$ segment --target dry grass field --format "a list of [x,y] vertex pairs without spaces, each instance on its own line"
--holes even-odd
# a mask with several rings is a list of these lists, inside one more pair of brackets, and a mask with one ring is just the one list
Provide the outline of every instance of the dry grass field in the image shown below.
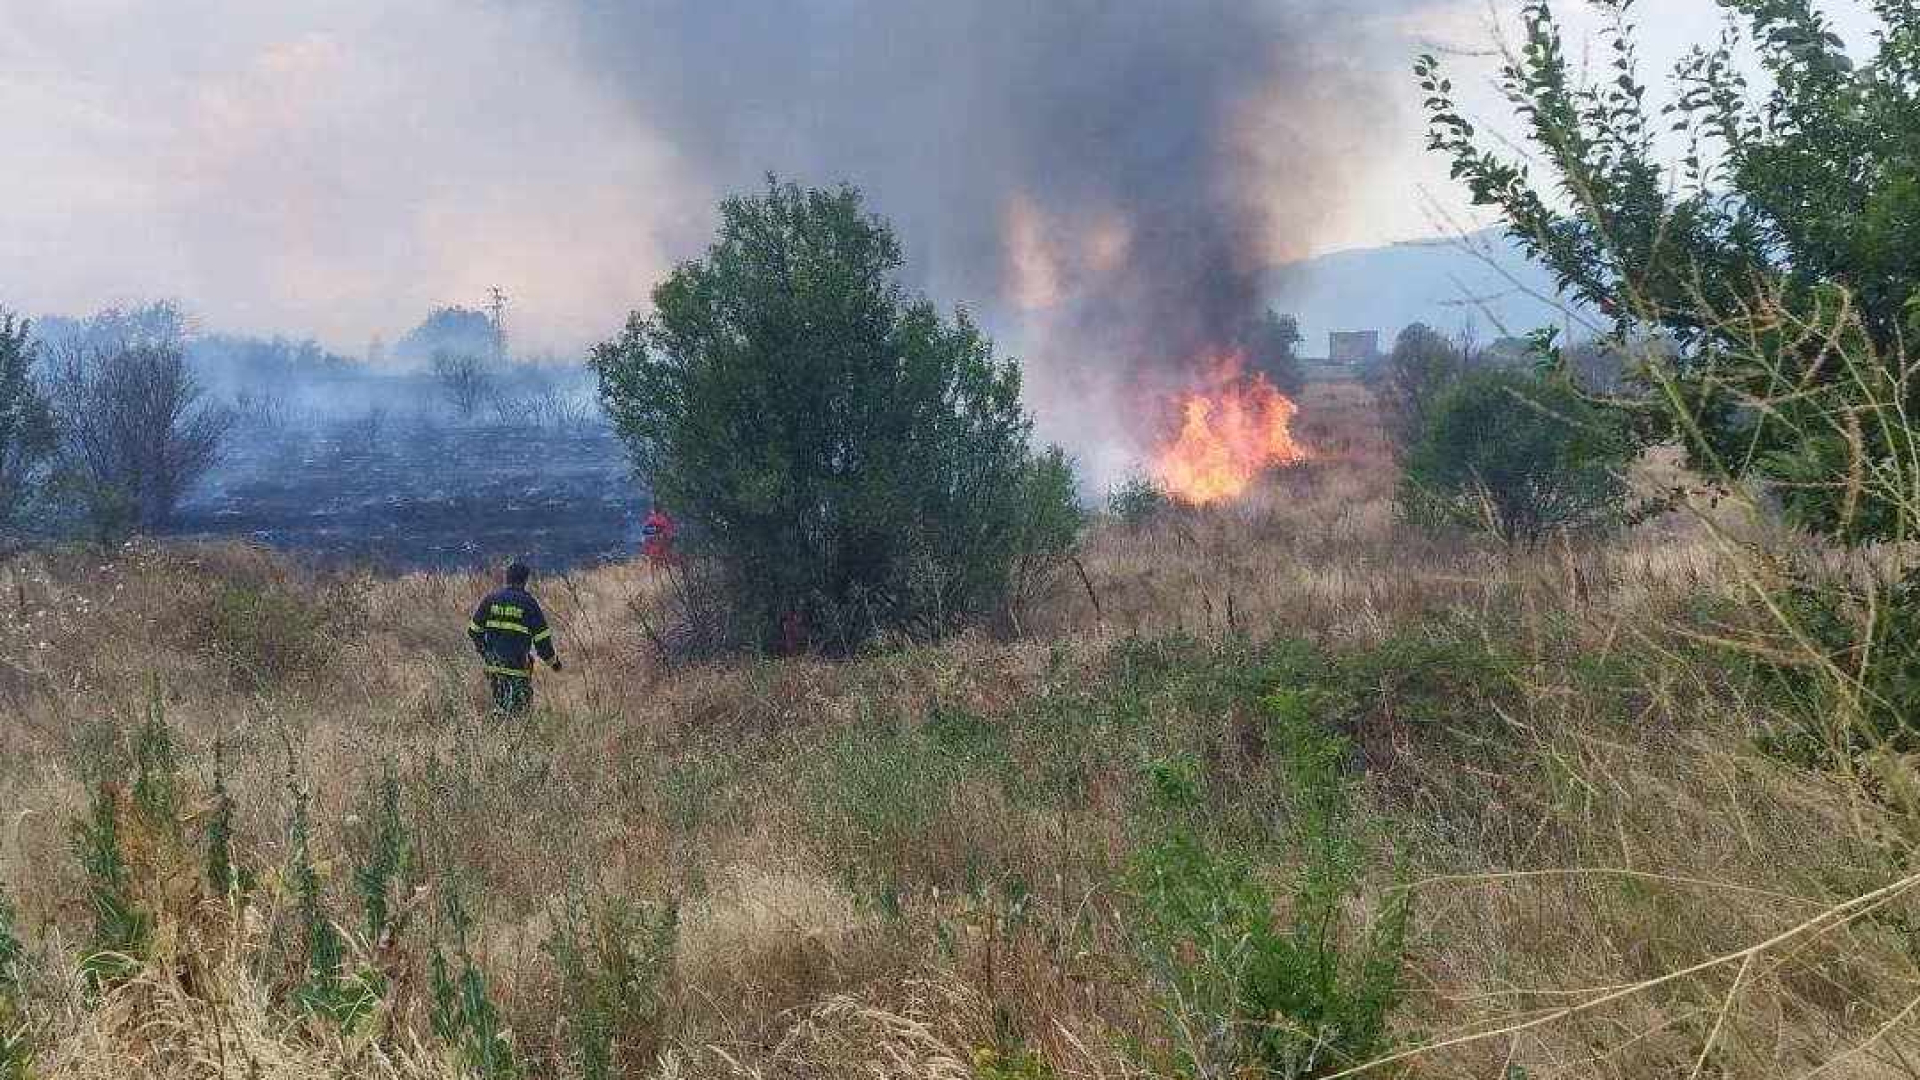
[[[490,718],[462,631],[478,577],[317,577],[266,553],[226,547],[24,557],[0,568],[0,871],[17,958],[0,951],[1,1075],[39,1078],[401,1076],[920,1077],[1329,1076],[1385,1058],[1366,1075],[1448,1078],[1920,1077],[1920,826],[1889,793],[1916,782],[1913,762],[1880,761],[1871,775],[1815,768],[1763,750],[1804,720],[1801,702],[1732,642],[1766,633],[1747,581],[1790,536],[1729,511],[1711,521],[1676,513],[1604,542],[1509,552],[1396,525],[1393,466],[1358,386],[1316,383],[1302,409],[1314,458],[1225,510],[1100,525],[1055,591],[996,633],[848,661],[750,660],[670,668],[654,654],[634,612],[657,607],[663,585],[645,566],[617,566],[539,581],[568,670],[538,682],[538,710],[523,724]],[[1309,948],[1302,977],[1276,992],[1254,945],[1272,930]],[[1322,1038],[1289,1035],[1286,1025],[1319,1015]],[[1360,1038],[1375,1006],[1385,1032]]]

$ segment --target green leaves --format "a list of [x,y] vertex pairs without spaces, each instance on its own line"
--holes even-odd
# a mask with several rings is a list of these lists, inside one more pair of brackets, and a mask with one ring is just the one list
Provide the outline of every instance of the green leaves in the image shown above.
[[46,398],[33,376],[35,349],[27,322],[0,308],[0,530],[16,521],[45,479],[45,466],[55,450],[56,436],[53,415]]
[[671,975],[679,923],[678,908],[605,897],[593,905],[571,893],[554,911],[554,926],[544,945],[560,976],[566,1024],[576,1067],[583,1080],[603,1080],[632,1073],[653,1062],[663,1030],[667,983]]
[[1435,401],[1418,438],[1406,453],[1400,502],[1404,513],[1421,522],[1448,522],[1480,528],[1506,542],[1530,544],[1557,532],[1606,526],[1620,520],[1626,495],[1624,471],[1629,451],[1619,416],[1590,404],[1567,385],[1515,372],[1480,372],[1465,377]]
[[1174,1075],[1313,1077],[1365,1062],[1384,1046],[1387,1015],[1398,1002],[1410,910],[1407,890],[1395,888],[1372,912],[1371,926],[1353,927],[1348,914],[1362,883],[1363,852],[1342,771],[1351,747],[1325,726],[1313,692],[1282,687],[1267,698],[1268,736],[1289,797],[1301,861],[1288,903],[1283,905],[1251,859],[1205,833],[1193,811],[1201,806],[1196,763],[1173,758],[1148,769],[1152,804],[1171,825],[1136,856],[1131,874],[1141,952],[1162,985]]
[[134,897],[134,877],[123,850],[121,809],[112,784],[102,784],[91,800],[88,815],[73,828],[72,845],[86,875],[89,904],[93,917],[92,936],[79,967],[89,986],[98,991],[133,975],[148,945],[153,927],[152,917]]
[[[1884,420],[1920,406],[1904,357],[1920,272],[1920,7],[1902,2],[1874,6],[1884,26],[1872,58],[1856,67],[1816,0],[1727,0],[1729,28],[1717,41],[1695,47],[1675,69],[1670,100],[1656,107],[1635,71],[1631,4],[1615,4],[1610,61],[1591,85],[1575,80],[1550,3],[1536,0],[1522,10],[1523,40],[1500,79],[1547,179],[1537,182],[1500,147],[1487,147],[1458,116],[1437,60],[1423,55],[1414,68],[1428,104],[1431,146],[1445,155],[1477,204],[1499,210],[1517,241],[1552,271],[1565,292],[1611,319],[1618,342],[1660,342],[1641,382],[1651,393],[1638,435],[1651,442],[1677,438],[1716,481],[1754,475],[1769,483],[1795,521],[1854,544],[1901,535],[1903,515],[1874,494],[1903,486],[1876,474],[1909,455],[1911,439]],[[1650,148],[1654,121],[1685,141],[1672,168]],[[1768,77],[1752,86],[1738,58],[1751,49]]]
[[993,610],[1017,586],[1023,557],[1061,551],[1078,525],[1070,486],[1050,482],[1064,461],[1039,458],[1029,448],[1030,421],[1021,407],[1019,365],[1001,357],[964,309],[945,319],[928,301],[909,298],[896,280],[902,253],[888,224],[866,212],[856,189],[808,190],[770,180],[762,195],[725,200],[719,232],[704,259],[683,265],[654,291],[654,315],[631,318],[621,336],[593,350],[602,397],[642,476],[662,503],[695,527],[694,547],[717,563],[749,646],[773,646],[796,620],[816,646],[843,653],[880,634],[935,637]]
[[0,1080],[28,1080],[32,1059],[31,1032],[22,1008],[23,984],[26,974],[26,951],[16,932],[16,915],[10,900],[0,888]]
[[[1862,321],[1879,353],[1889,355],[1904,324],[1907,299],[1920,284],[1920,219],[1912,192],[1920,151],[1920,14],[1910,3],[1879,6],[1885,29],[1873,59],[1857,70],[1815,0],[1729,0],[1730,28],[1717,42],[1694,48],[1674,71],[1671,100],[1656,107],[1636,71],[1631,4],[1615,4],[1608,64],[1591,85],[1576,80],[1551,4],[1533,1],[1522,10],[1523,41],[1500,78],[1547,180],[1535,181],[1507,150],[1478,137],[1455,108],[1438,60],[1423,55],[1414,70],[1427,99],[1431,148],[1445,155],[1476,203],[1501,212],[1514,238],[1551,270],[1567,294],[1611,319],[1621,341],[1658,333],[1676,344],[1672,374],[1691,381],[1717,350],[1740,345],[1739,313],[1778,302],[1803,306],[1823,286],[1840,286],[1858,298]],[[1757,366],[1743,376],[1722,366],[1713,374],[1737,395],[1766,388],[1771,374]],[[1757,52],[1771,84],[1763,93],[1751,86],[1736,58],[1750,47]],[[1685,141],[1673,167],[1651,145],[1655,122]],[[1742,455],[1742,465],[1769,460],[1764,453]],[[1725,442],[1725,431],[1705,433],[1708,441]]]

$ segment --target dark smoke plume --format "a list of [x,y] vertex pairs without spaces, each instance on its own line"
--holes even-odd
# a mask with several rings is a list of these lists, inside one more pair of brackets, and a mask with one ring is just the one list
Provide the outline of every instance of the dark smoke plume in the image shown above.
[[[1377,17],[1422,6],[1414,0],[1343,3],[1338,0],[785,0],[760,2],[575,0],[582,42],[648,125],[664,135],[697,189],[751,190],[769,170],[806,183],[854,182],[896,224],[922,286],[937,299],[973,302],[1028,359],[1029,383],[1044,423],[1085,455],[1139,440],[1126,406],[1142,386],[1165,385],[1201,353],[1235,338],[1265,306],[1262,286],[1273,264],[1305,250],[1339,189],[1366,165],[1342,154],[1356,128],[1381,122],[1401,56],[1376,53]],[[690,234],[705,228],[704,208],[690,207]],[[1071,425],[1057,405],[1076,403]]]

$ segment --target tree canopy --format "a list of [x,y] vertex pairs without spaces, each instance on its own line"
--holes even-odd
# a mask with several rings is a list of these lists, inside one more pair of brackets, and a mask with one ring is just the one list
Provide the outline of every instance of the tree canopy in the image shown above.
[[1269,309],[1254,321],[1249,330],[1244,333],[1241,345],[1247,352],[1249,363],[1254,370],[1267,376],[1277,389],[1288,395],[1297,395],[1305,384],[1305,372],[1298,355],[1298,348],[1303,339],[1296,318]]
[[[1550,2],[1531,0],[1522,11],[1523,38],[1500,78],[1553,182],[1550,188],[1460,113],[1438,60],[1423,56],[1417,68],[1432,116],[1431,147],[1447,155],[1477,204],[1501,209],[1516,240],[1553,270],[1564,289],[1623,323],[1658,323],[1692,345],[1716,331],[1709,313],[1750,298],[1759,280],[1782,280],[1801,291],[1836,282],[1860,297],[1876,335],[1895,334],[1920,270],[1920,253],[1911,242],[1920,214],[1920,12],[1903,0],[1875,0],[1886,30],[1871,61],[1856,67],[1815,0],[1721,0],[1734,19],[1721,41],[1693,49],[1675,73],[1672,101],[1652,106],[1636,60],[1634,0],[1601,0],[1614,11],[1606,76],[1590,85],[1579,82]],[[1751,45],[1770,83],[1763,93],[1752,85],[1738,58]],[[1678,160],[1671,160],[1657,137],[1668,130],[1684,140]]]
[[494,358],[500,344],[497,332],[492,320],[485,312],[456,306],[446,306],[432,310],[421,323],[409,331],[394,344],[393,351],[397,356],[420,361],[429,360],[437,353],[487,358]]
[[[1730,22],[1721,40],[1694,48],[1674,73],[1670,100],[1656,104],[1638,70],[1634,0],[1602,0],[1614,15],[1602,78],[1582,82],[1549,2],[1532,0],[1522,10],[1522,36],[1499,77],[1539,170],[1462,114],[1440,61],[1428,55],[1415,66],[1430,111],[1432,148],[1447,156],[1476,204],[1500,211],[1515,239],[1553,272],[1567,294],[1613,319],[1615,343],[1661,342],[1642,362],[1641,378],[1658,389],[1639,412],[1646,438],[1679,437],[1711,476],[1757,475],[1774,483],[1802,523],[1853,541],[1890,537],[1907,515],[1873,503],[1858,481],[1869,463],[1899,457],[1912,449],[1909,425],[1888,421],[1920,408],[1920,384],[1907,377],[1904,343],[1920,261],[1920,9],[1906,0],[1873,0],[1883,26],[1874,53],[1856,65],[1815,0],[1721,0]],[[1765,79],[1750,80],[1742,56],[1756,55]]]
[[1463,374],[1424,403],[1417,430],[1404,452],[1401,506],[1416,520],[1461,524],[1479,528],[1510,544],[1532,544],[1557,533],[1603,527],[1621,521],[1627,492],[1623,478],[1625,445],[1616,414],[1585,401],[1565,383],[1511,370],[1486,369]]
[[42,476],[43,469],[57,445],[52,412],[35,377],[34,367],[37,352],[28,321],[0,308],[0,531],[17,522]]
[[1065,547],[1077,526],[1070,471],[1061,455],[1032,452],[1017,363],[1000,357],[964,310],[945,319],[928,300],[908,297],[896,278],[903,256],[890,226],[866,211],[856,189],[808,190],[771,181],[762,194],[725,200],[718,235],[704,258],[683,264],[653,292],[654,313],[632,316],[622,334],[592,352],[606,409],[659,500],[692,525],[727,578],[727,591],[750,636],[765,642],[798,619],[819,647],[844,650],[880,632],[936,635],[988,611],[1015,586],[1023,558]]

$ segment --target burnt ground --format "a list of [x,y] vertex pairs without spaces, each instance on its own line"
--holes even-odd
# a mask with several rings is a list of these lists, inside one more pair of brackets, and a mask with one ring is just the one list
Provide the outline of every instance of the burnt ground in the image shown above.
[[622,446],[605,427],[583,425],[542,429],[451,426],[433,421],[331,421],[241,434],[228,449],[224,466],[184,503],[173,533],[190,538],[243,538],[334,564],[355,563],[391,570],[471,568],[515,553],[551,570],[630,556],[637,550],[647,496],[631,476]]

